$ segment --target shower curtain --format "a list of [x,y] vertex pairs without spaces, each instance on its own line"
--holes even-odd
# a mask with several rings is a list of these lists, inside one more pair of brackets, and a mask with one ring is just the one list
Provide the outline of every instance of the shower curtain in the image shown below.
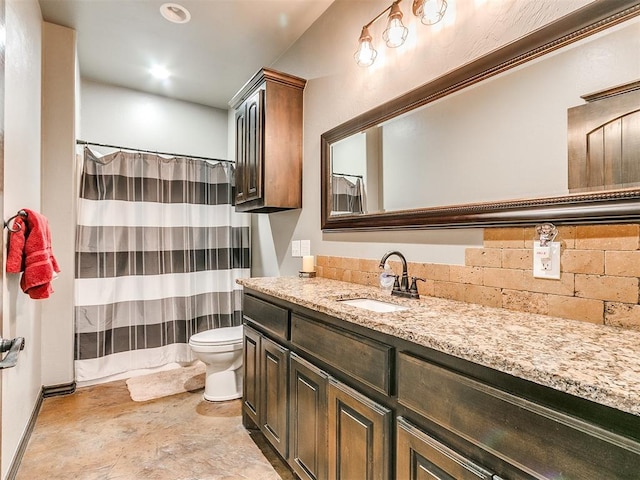
[[360,214],[364,213],[363,204],[364,191],[362,179],[353,175],[354,181],[349,180],[342,174],[332,174],[332,214]]
[[204,330],[241,324],[241,288],[234,279],[250,277],[250,216],[236,213],[232,205],[232,164],[177,157],[167,158],[155,154],[119,151],[100,157],[86,146],[80,183],[76,250],[75,311],[75,365],[77,381],[87,381],[133,370],[157,367],[174,362],[191,362],[194,358],[187,343],[191,335]]

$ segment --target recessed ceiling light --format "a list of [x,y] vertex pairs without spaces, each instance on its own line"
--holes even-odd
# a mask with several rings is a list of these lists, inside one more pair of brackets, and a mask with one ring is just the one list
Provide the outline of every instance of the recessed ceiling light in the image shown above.
[[160,8],[160,12],[163,17],[167,20],[171,22],[180,24],[189,22],[191,17],[190,12],[186,8],[181,5],[174,3],[164,3]]
[[155,66],[150,69],[150,71],[151,75],[156,78],[161,80],[165,80],[169,78],[170,77],[170,73],[165,67],[161,66]]

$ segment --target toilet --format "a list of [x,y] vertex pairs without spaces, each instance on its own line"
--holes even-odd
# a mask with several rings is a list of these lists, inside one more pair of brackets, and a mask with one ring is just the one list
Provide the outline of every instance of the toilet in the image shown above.
[[204,399],[212,402],[230,400],[242,397],[242,373],[243,351],[243,327],[238,325],[233,327],[225,327],[208,330],[192,335],[189,340],[189,346],[196,357],[206,365],[206,371]]

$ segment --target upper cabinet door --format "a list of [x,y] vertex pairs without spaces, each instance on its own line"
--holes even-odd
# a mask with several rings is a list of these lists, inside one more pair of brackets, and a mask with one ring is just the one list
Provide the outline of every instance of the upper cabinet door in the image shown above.
[[262,69],[245,85],[231,101],[230,105],[236,112],[236,210],[242,212],[269,213],[302,207],[302,121],[303,91],[306,80],[269,69]]

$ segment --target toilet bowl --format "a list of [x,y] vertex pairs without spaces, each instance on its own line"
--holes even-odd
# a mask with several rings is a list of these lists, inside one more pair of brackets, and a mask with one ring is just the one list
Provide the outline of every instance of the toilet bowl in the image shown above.
[[196,357],[206,365],[206,372],[204,398],[209,401],[223,401],[241,398],[242,394],[243,331],[243,326],[215,328],[192,335],[189,340],[189,346]]

